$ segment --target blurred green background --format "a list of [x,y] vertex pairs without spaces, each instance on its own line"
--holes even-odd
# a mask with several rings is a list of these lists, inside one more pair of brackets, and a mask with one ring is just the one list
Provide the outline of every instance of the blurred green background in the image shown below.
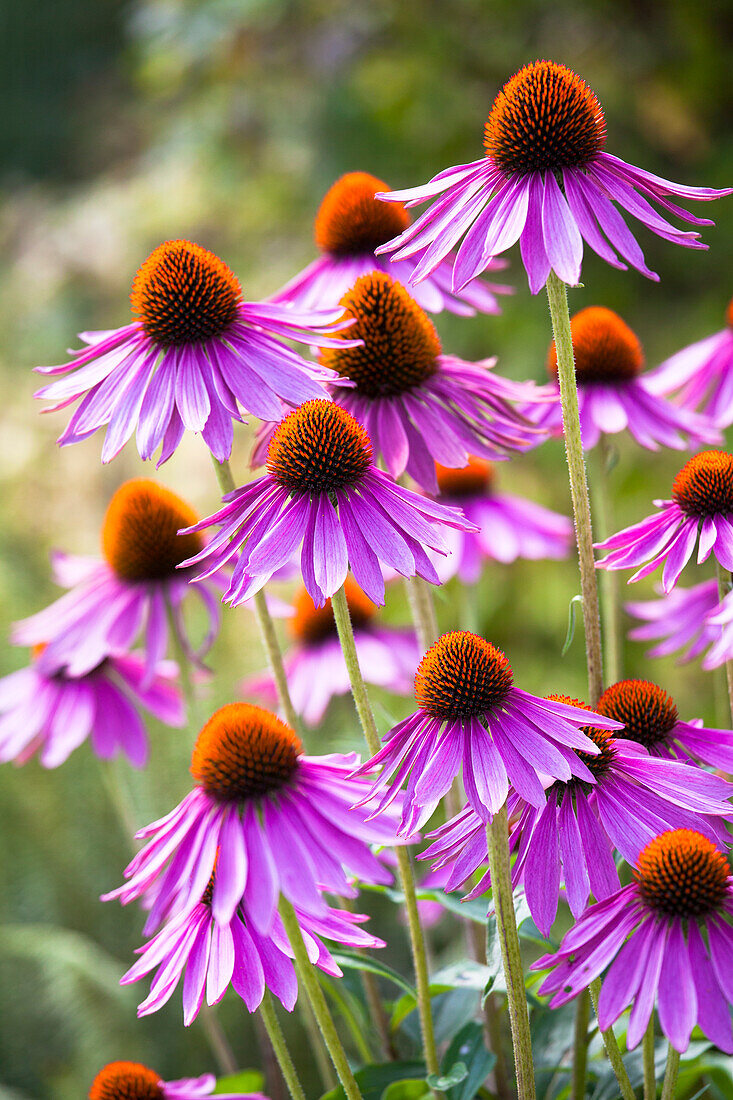
[[[544,55],[569,64],[589,81],[606,109],[609,150],[664,177],[722,187],[733,180],[733,5],[695,0],[601,2],[522,0],[378,0],[356,5],[332,0],[138,0],[38,0],[32,5],[4,3],[0,23],[0,305],[2,402],[0,439],[1,521],[0,596],[4,628],[56,597],[47,566],[51,547],[96,554],[100,520],[113,489],[143,469],[132,446],[108,467],[99,466],[100,436],[61,452],[54,444],[65,414],[39,417],[32,365],[62,361],[78,330],[118,326],[128,317],[127,295],[136,268],[157,242],[188,236],[220,254],[236,270],[250,299],[269,294],[313,257],[311,220],[323,192],[339,173],[362,168],[398,187],[422,182],[446,165],[480,157],[483,122],[497,89],[522,63]],[[201,1023],[184,1033],[178,992],[164,1011],[139,1023],[133,1011],[143,989],[120,990],[116,983],[141,935],[139,912],[97,902],[98,893],[118,883],[129,847],[107,793],[111,782],[140,824],[165,811],[187,789],[187,759],[194,734],[155,730],[151,767],[141,776],[121,764],[105,775],[85,745],[59,770],[45,773],[36,763],[0,769],[0,1098],[78,1099],[104,1061],[119,1058],[145,1060],[169,1078],[216,1068]],[[733,286],[733,200],[709,209],[718,224],[704,232],[710,253],[679,249],[639,230],[649,264],[662,275],[659,285],[609,268],[586,251],[583,288],[571,293],[571,308],[603,303],[619,311],[639,334],[651,366],[686,343],[719,329]],[[570,600],[578,588],[575,565],[570,563],[488,567],[475,604],[481,630],[509,653],[519,683],[533,692],[585,693],[581,638],[561,657]],[[543,379],[549,327],[543,294],[531,299],[515,253],[509,275],[518,288],[501,318],[437,318],[445,348],[471,359],[498,353],[501,369],[513,377]],[[681,456],[648,454],[623,437],[613,479],[618,527],[648,514],[651,498],[667,496]],[[651,665],[632,642],[626,652],[626,673],[656,678],[676,694],[682,716],[726,720],[720,677],[668,661]],[[202,713],[236,696],[236,681],[264,661],[247,611],[225,612],[225,628],[210,661],[217,673],[203,689]],[[561,443],[554,442],[500,472],[501,484],[560,510],[570,509]],[[207,512],[217,503],[213,476],[202,441],[189,438],[157,476]],[[241,1066],[260,1066],[256,1033],[239,1000],[228,995],[219,1013]],[[331,708],[325,728],[310,738],[310,749],[360,745],[346,701]],[[386,959],[405,967],[404,935],[383,905],[374,911],[374,931],[390,938]],[[444,921],[432,944],[438,962],[461,953],[463,942]],[[244,478],[250,436],[240,430],[233,467]],[[443,627],[457,626],[454,591],[438,604]],[[24,664],[26,652],[3,647],[2,672]],[[396,622],[407,616],[399,589],[385,612]],[[305,1049],[299,1021],[287,1023],[292,1043]],[[389,702],[392,714],[405,714],[410,701]],[[646,581],[632,596],[652,593]]]

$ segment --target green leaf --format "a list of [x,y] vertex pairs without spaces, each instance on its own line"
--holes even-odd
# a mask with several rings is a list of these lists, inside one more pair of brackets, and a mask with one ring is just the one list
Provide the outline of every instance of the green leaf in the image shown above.
[[422,1100],[423,1097],[429,1097],[429,1091],[425,1079],[404,1079],[406,1080],[396,1081],[387,1086],[382,1095],[382,1100]]
[[447,1092],[454,1086],[459,1084],[468,1077],[468,1068],[464,1062],[459,1061],[454,1064],[447,1073],[443,1075],[433,1074],[428,1075],[427,1082],[431,1089],[440,1092]]
[[576,621],[576,603],[582,603],[582,596],[578,593],[570,601],[568,611],[568,625],[565,640],[561,652],[561,657],[566,655],[572,643],[575,631]]
[[453,1038],[444,1056],[444,1065],[449,1065],[457,1059],[468,1067],[465,1079],[452,1089],[449,1100],[472,1100],[481,1087],[496,1061],[495,1055],[486,1050],[482,1025],[475,1021],[470,1021]]
[[433,975],[430,987],[432,992],[444,991],[448,989],[471,989],[479,992],[483,991],[490,976],[490,968],[483,964],[467,960],[441,969]]
[[[418,1079],[424,1082],[426,1071],[424,1063],[416,1061],[404,1061],[370,1065],[356,1072],[354,1076],[364,1100],[382,1100],[383,1095],[389,1086],[396,1082],[413,1081]],[[323,1095],[322,1100],[346,1100],[346,1095],[342,1086],[338,1086]]]
[[259,1070],[251,1069],[238,1072],[233,1075],[218,1078],[213,1095],[232,1093],[261,1093],[264,1089],[264,1076]]
[[400,974],[389,966],[368,956],[349,951],[341,951],[339,952],[332,952],[332,956],[342,969],[350,969],[360,971],[367,971],[394,983],[406,993],[416,997],[416,992],[413,986]]

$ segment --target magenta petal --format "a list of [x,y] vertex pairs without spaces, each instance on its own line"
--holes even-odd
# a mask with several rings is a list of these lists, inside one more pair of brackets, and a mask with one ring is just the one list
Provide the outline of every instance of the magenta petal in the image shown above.
[[659,979],[658,998],[658,1014],[661,1027],[673,1047],[681,1054],[687,1049],[691,1032],[697,1020],[697,999],[690,958],[680,919],[676,919],[672,925]]
[[560,863],[558,842],[557,805],[557,796],[553,793],[549,797],[546,805],[540,816],[531,838],[524,871],[524,887],[532,916],[539,929],[546,937],[549,933],[557,912],[560,882]]

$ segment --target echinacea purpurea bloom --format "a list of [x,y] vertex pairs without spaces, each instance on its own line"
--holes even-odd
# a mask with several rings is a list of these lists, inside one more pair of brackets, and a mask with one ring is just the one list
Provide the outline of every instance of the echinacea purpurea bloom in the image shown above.
[[362,797],[367,783],[351,776],[360,759],[355,755],[305,756],[297,734],[271,712],[247,703],[232,703],[217,710],[199,733],[192,755],[193,790],[167,815],[142,829],[135,835],[146,842],[125,870],[125,883],[102,899],[119,898],[123,904],[145,896],[154,898],[144,931],[153,931],[161,922],[197,906],[215,870],[210,905],[216,922],[228,925],[241,902],[260,934],[270,933],[281,893],[298,909],[316,918],[327,912],[323,891],[349,897],[356,893],[350,876],[369,883],[388,883],[391,877],[369,846],[396,843],[396,819],[368,820],[371,807],[355,811],[349,808]]
[[363,425],[373,444],[375,456],[395,479],[406,471],[422,488],[436,493],[435,462],[452,467],[463,467],[472,453],[487,459],[503,459],[541,443],[547,433],[528,419],[528,410],[544,398],[533,382],[513,382],[493,372],[494,358],[475,363],[444,353],[434,325],[405,288],[385,272],[377,271],[361,276],[340,300],[346,317],[355,322],[343,331],[350,337],[320,351],[319,362],[354,385],[335,388],[331,396]]
[[229,267],[213,253],[187,240],[170,240],[158,246],[137,271],[131,293],[133,321],[116,330],[81,334],[87,346],[64,365],[35,368],[43,374],[64,376],[41,388],[34,396],[55,402],[47,411],[56,411],[82,398],[58,441],[61,446],[84,440],[106,425],[101,461],[111,461],[136,431],[139,456],[147,460],[160,448],[159,466],[175,452],[186,429],[201,434],[212,455],[221,463],[231,456],[234,421],[242,421],[243,411],[270,421],[280,418],[283,407],[323,395],[326,372],[288,347],[286,339],[322,348],[343,325],[340,310],[304,310],[269,302],[243,302],[239,281]]
[[[376,814],[388,807],[401,792],[403,782],[407,779],[400,833],[408,836],[426,822],[461,771],[468,802],[484,823],[503,807],[511,786],[533,806],[543,807],[547,798],[541,776],[569,781],[573,776],[593,784],[593,774],[575,750],[595,755],[601,750],[581,729],[589,724],[588,712],[580,707],[535,696],[514,686],[512,668],[504,654],[484,639],[469,631],[455,631],[442,635],[423,657],[415,677],[415,697],[419,708],[387,733],[384,748],[363,764],[357,774],[366,775],[382,770],[369,789],[369,799],[378,800]],[[605,729],[620,729],[618,722],[592,714],[593,724]]]
[[139,708],[144,708],[165,724],[178,728],[184,725],[185,717],[181,695],[174,683],[176,667],[171,661],[158,663],[151,681],[144,662],[135,653],[105,657],[97,667],[73,678],[63,668],[44,672],[37,652],[30,665],[0,679],[0,762],[14,761],[21,765],[37,753],[42,767],[53,768],[64,763],[73,750],[89,738],[94,754],[103,759],[109,759],[119,752],[125,755],[133,766],[143,767],[148,760],[149,742]]
[[425,185],[379,194],[379,198],[409,207],[435,199],[427,210],[395,238],[377,250],[397,261],[421,254],[410,281],[416,284],[429,275],[464,237],[454,262],[452,288],[457,292],[487,268],[490,261],[518,241],[532,294],[543,288],[551,269],[566,284],[576,285],[580,280],[584,241],[607,263],[624,270],[629,264],[648,277],[658,278],[647,266],[641,249],[615,203],[660,237],[688,248],[705,248],[696,231],[680,231],[655,210],[651,203],[693,225],[713,224],[688,213],[668,197],[707,202],[732,191],[679,185],[629,164],[605,151],[606,125],[601,105],[590,87],[568,67],[545,59],[525,65],[506,83],[494,101],[485,128],[485,156],[479,160],[445,169]]
[[299,547],[301,572],[306,589],[318,607],[344,584],[348,570],[369,598],[380,607],[384,602],[384,578],[380,562],[406,577],[418,575],[436,585],[440,582],[425,547],[445,553],[445,527],[472,528],[459,511],[445,507],[396,484],[390,476],[374,466],[371,442],[365,430],[347,410],[328,400],[313,400],[294,410],[276,427],[267,450],[267,474],[225,496],[224,508],[187,531],[195,532],[216,524],[221,528],[202,551],[182,564],[187,568],[204,566],[195,574],[200,580],[237,559],[224,599],[235,606],[261,589],[277,569],[289,562]]
[[[710,420],[655,394],[648,384],[648,375],[643,374],[644,354],[638,337],[617,313],[604,307],[592,306],[581,310],[571,318],[571,327],[582,439],[585,451],[595,447],[602,434],[617,434],[627,429],[639,445],[651,450],[658,450],[660,446],[681,450],[702,444],[720,442],[720,433]],[[525,410],[537,424],[559,435],[563,432],[562,413],[557,382],[558,366],[554,339],[547,356],[548,373],[555,383],[556,401],[551,404],[539,404]]]
[[440,502],[451,507],[458,507],[477,528],[475,532],[452,530],[448,533],[449,554],[444,557],[435,556],[434,563],[442,584],[457,575],[463,584],[475,584],[487,559],[509,564],[517,559],[561,559],[567,557],[572,540],[572,523],[569,518],[517,495],[500,491],[496,489],[497,472],[489,461],[471,457],[466,467],[458,469],[436,466]]
[[[155,1071],[140,1063],[125,1061],[117,1061],[106,1064],[95,1077],[88,1094],[88,1100],[201,1100],[211,1095],[216,1086],[216,1078],[210,1073],[199,1077],[166,1081]],[[220,1100],[268,1100],[261,1093],[216,1093]]]
[[[351,684],[329,599],[318,609],[303,586],[294,599],[294,613],[287,623],[292,645],[284,653],[283,659],[291,700],[295,710],[310,727],[321,722],[331,698],[351,693]],[[410,691],[419,656],[418,644],[414,630],[402,629],[380,622],[376,615],[377,608],[364,594],[352,578],[347,576],[344,589],[354,634],[354,641],[364,681],[403,695]],[[274,677],[268,672],[250,678],[241,685],[245,695],[258,695],[269,707],[277,704],[277,693]]]
[[662,586],[665,594],[671,591],[698,544],[697,563],[703,563],[712,553],[723,568],[729,571],[733,570],[733,456],[723,451],[709,450],[695,455],[687,461],[674,480],[671,500],[658,500],[654,502],[659,512],[597,544],[596,549],[611,551],[596,564],[598,568],[616,570],[639,567],[630,579],[629,583],[647,576],[663,563]]
[[[221,614],[220,597],[225,583],[221,577],[210,576],[204,583],[194,579],[192,571],[179,569],[183,560],[204,548],[204,539],[198,534],[178,535],[179,529],[196,523],[198,517],[191,507],[173,492],[148,479],[140,478],[124,482],[112,497],[103,522],[101,540],[104,559],[56,555],[54,564],[58,582],[71,590],[42,611],[14,625],[13,640],[19,644],[44,646],[39,669],[54,671],[62,667],[73,677],[93,670],[107,655],[128,651],[142,635],[149,678],[169,649],[169,626],[176,631],[183,650],[192,662],[200,660],[212,645],[219,628]],[[190,593],[200,597],[207,619],[207,634],[198,647],[192,643],[182,612],[182,603]]]
[[[271,301],[291,304],[299,309],[335,308],[346,291],[362,276],[378,270],[387,271],[394,278],[406,284],[418,262],[419,255],[394,264],[376,254],[376,249],[410,225],[410,215],[402,203],[386,204],[375,198],[376,192],[388,191],[388,184],[369,173],[359,171],[344,174],[331,186],[321,202],[314,224],[315,242],[321,255],[271,297]],[[496,314],[501,312],[495,295],[512,293],[511,287],[473,280],[457,294],[452,290],[453,256],[446,256],[425,281],[415,286],[412,295],[423,310],[434,313],[444,310],[466,317],[477,313]],[[488,265],[487,270],[501,270],[506,264],[497,259]]]
[[[583,732],[599,747],[598,755],[581,754],[594,779],[593,785],[573,776],[569,781],[554,780],[547,790],[547,803],[539,809],[513,793],[509,797],[510,846],[517,854],[511,870],[513,887],[523,886],[534,922],[544,935],[548,935],[556,916],[562,881],[571,911],[577,917],[584,911],[590,895],[601,901],[620,887],[613,850],[633,864],[645,844],[665,828],[695,828],[719,844],[725,844],[728,835],[724,821],[733,811],[730,801],[733,785],[697,767],[648,755],[646,749],[628,739],[625,728],[618,737],[603,729],[584,727]],[[485,824],[470,805],[433,833],[434,842],[419,858],[434,860],[435,868],[451,872],[445,889],[455,890],[489,863]],[[467,898],[479,897],[492,886],[488,870],[469,891]],[[590,710],[587,705],[561,695],[553,699]],[[621,721],[623,715],[602,710],[599,703],[597,710]]]
[[598,1022],[602,1031],[609,1028],[631,1004],[626,1046],[631,1050],[641,1041],[656,1003],[660,1026],[674,1049],[684,1054],[695,1024],[725,1053],[733,1053],[730,1006],[733,1000],[733,880],[726,856],[709,840],[693,830],[666,831],[649,842],[639,856],[631,883],[587,910],[566,934],[557,953],[546,955],[532,965],[532,969],[553,968],[540,987],[539,994],[552,994],[551,1007],[565,1004],[605,973],[598,1002]]

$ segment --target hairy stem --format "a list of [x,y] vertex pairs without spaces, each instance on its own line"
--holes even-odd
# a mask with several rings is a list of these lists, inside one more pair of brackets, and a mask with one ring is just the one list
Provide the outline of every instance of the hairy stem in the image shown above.
[[656,1094],[656,1080],[654,1050],[654,1014],[653,1011],[643,1038],[643,1056],[644,1100],[655,1100]]
[[661,1100],[675,1100],[675,1093],[680,1061],[680,1054],[669,1044],[664,1080],[663,1083]]
[[415,625],[420,648],[423,653],[427,651],[437,639],[438,635],[437,621],[433,596],[428,583],[421,577],[415,576],[411,578],[405,578],[405,586],[413,620]]
[[[606,1052],[615,1074],[623,1100],[636,1100],[636,1095],[623,1062],[618,1044],[612,1026],[606,1030],[600,1030]],[[596,979],[589,988],[594,1010],[598,1015],[598,1001],[601,985],[600,979]]]
[[294,952],[299,978],[303,984],[330,1056],[346,1094],[349,1100],[363,1100],[360,1090],[353,1074],[313,966],[309,960],[296,913],[289,901],[282,896],[280,906],[280,913],[285,930]]
[[275,1012],[270,993],[266,989],[259,1011],[276,1058],[292,1100],[305,1100],[305,1093],[286,1044],[284,1036]]
[[[291,701],[282,655],[273,620],[268,608],[264,591],[260,590],[253,597],[254,609],[270,669],[275,682],[279,705],[286,720],[293,729],[300,732],[300,721]],[[236,486],[229,461],[221,463],[212,456],[212,460],[222,495],[232,492]]]
[[574,1039],[572,1086],[572,1100],[584,1100],[587,1062],[588,1036],[588,1027],[590,1011],[590,996],[586,990],[577,998]]
[[[418,998],[418,1006],[425,1057],[428,1072],[438,1074],[439,1068],[431,1008],[426,946],[417,905],[415,882],[409,854],[404,847],[398,845],[395,849],[397,858],[399,875],[405,902]],[[332,609],[350,679],[354,700],[369,752],[373,756],[380,750],[380,740],[368,695],[359,664],[345,591],[343,587],[332,596]]]
[[599,608],[589,499],[580,425],[576,377],[566,287],[552,270],[547,279],[547,292],[557,355],[558,373],[566,450],[579,561],[589,690],[589,703],[594,707],[603,689],[602,653]]
[[487,826],[489,864],[496,917],[505,976],[516,1071],[518,1100],[534,1100],[536,1093],[529,1021],[518,933],[514,908],[510,868],[508,837],[507,810],[506,803]]
[[[622,679],[622,640],[621,617],[617,571],[606,570],[599,579],[603,634],[605,682],[610,685]],[[596,477],[593,488],[594,513],[599,541],[603,541],[613,533],[614,526],[609,483],[610,471],[613,459],[613,450],[607,435],[601,433]]]

